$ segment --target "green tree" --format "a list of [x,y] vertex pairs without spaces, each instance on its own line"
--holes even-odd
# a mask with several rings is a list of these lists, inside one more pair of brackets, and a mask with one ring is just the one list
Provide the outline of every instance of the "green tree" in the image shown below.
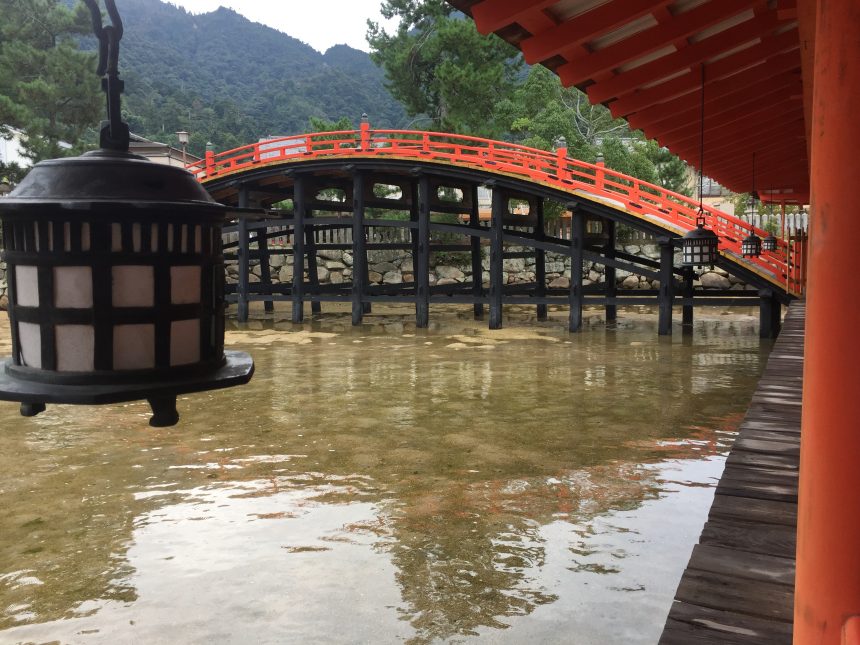
[[602,105],[593,106],[578,88],[564,88],[555,74],[542,66],[532,66],[524,81],[505,99],[500,102],[497,108],[501,119],[508,124],[511,135],[525,145],[547,150],[552,149],[558,137],[564,137],[570,156],[591,162],[595,159],[599,142],[608,136],[629,131],[626,122],[612,118],[608,110]]
[[84,146],[84,134],[98,124],[103,104],[95,71],[96,64],[94,55],[78,49],[78,37],[91,31],[90,20],[86,8],[80,3],[73,12],[57,0],[0,0],[0,125],[0,137],[4,134],[2,127],[14,127],[26,132],[27,138],[23,145],[25,155],[34,161],[79,152]]
[[371,58],[384,70],[389,90],[402,104],[415,123],[424,116],[428,128],[479,136],[498,137],[504,134],[508,126],[497,119],[496,105],[513,91],[522,62],[518,53],[506,42],[495,36],[486,37],[479,34],[471,20],[463,20],[444,0],[384,0],[381,10],[384,17],[401,19],[398,28],[392,34],[369,20],[367,38],[372,51]]

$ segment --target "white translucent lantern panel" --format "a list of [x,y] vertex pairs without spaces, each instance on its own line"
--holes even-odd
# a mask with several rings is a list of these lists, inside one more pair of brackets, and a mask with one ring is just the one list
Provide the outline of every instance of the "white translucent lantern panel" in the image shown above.
[[121,224],[117,223],[112,223],[111,228],[111,251],[116,253],[122,251],[122,235]]
[[38,270],[36,266],[15,266],[15,285],[16,303],[18,306],[31,307],[39,307]]
[[200,266],[173,266],[171,269],[171,302],[176,305],[187,304],[198,304],[201,300],[201,270]]
[[172,366],[192,364],[200,361],[200,322],[197,318],[188,320],[176,321],[171,323],[170,360]]
[[114,307],[154,307],[154,269],[150,266],[114,266],[112,270],[112,302]]
[[153,369],[155,365],[155,327],[151,324],[135,324],[131,325],[118,325],[114,327],[113,340],[113,365],[115,370]]
[[22,363],[27,366],[40,369],[42,365],[41,340],[41,330],[38,324],[22,322],[18,324],[18,341],[20,346],[21,358]]
[[92,268],[88,267],[54,267],[54,299],[55,307],[60,308],[87,309],[93,307],[92,274]]
[[57,325],[55,332],[57,359],[57,371],[66,371],[83,372],[94,370],[94,342],[95,338],[94,327],[87,325]]

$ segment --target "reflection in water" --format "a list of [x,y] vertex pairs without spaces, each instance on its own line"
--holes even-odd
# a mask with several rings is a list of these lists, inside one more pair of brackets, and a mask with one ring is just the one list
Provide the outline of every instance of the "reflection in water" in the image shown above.
[[256,321],[227,340],[253,353],[259,369],[247,387],[189,397],[181,403],[184,423],[173,429],[150,429],[145,403],[92,409],[53,407],[35,419],[22,420],[11,403],[0,407],[5,443],[0,462],[0,642],[313,642],[505,642],[650,643],[656,640],[692,545],[698,535],[726,452],[769,348],[760,346],[753,317],[742,315],[698,321],[696,341],[656,339],[652,318],[628,314],[623,328],[566,335],[559,324],[530,322],[492,333],[454,312],[438,316],[431,330],[416,330],[406,317],[373,315],[361,329],[351,329],[342,317],[324,316],[303,329],[286,323]]

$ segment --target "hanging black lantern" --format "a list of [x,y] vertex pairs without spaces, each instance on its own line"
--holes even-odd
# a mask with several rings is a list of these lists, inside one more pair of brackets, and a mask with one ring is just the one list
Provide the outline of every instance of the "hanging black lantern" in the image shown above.
[[696,221],[696,228],[686,233],[682,239],[682,265],[687,267],[704,266],[713,266],[717,260],[719,240],[718,236],[711,230],[704,228],[705,221],[703,204],[704,184],[704,128],[705,106],[705,67],[703,62],[700,69],[701,80],[700,103],[700,143],[699,186],[699,208]]
[[762,241],[762,250],[770,252],[775,252],[778,247],[778,240],[771,231]]
[[719,238],[713,231],[704,228],[705,219],[700,210],[697,220],[697,227],[686,233],[682,239],[682,266],[713,266],[717,259],[718,253]]
[[103,85],[108,95],[109,123],[102,128],[100,150],[77,157],[39,162],[13,192],[0,202],[0,217],[4,232],[13,356],[0,365],[0,400],[20,401],[23,416],[39,414],[47,403],[101,404],[146,399],[154,410],[150,425],[165,426],[177,423],[176,395],[247,383],[253,373],[253,360],[245,353],[224,351],[224,269],[220,228],[230,213],[207,194],[191,173],[128,153],[128,127],[119,120],[119,93],[123,85],[115,72],[122,27],[113,0],[105,1],[114,26],[103,27],[95,0],[86,0],[93,13],[94,27],[102,45],[100,71],[106,75]]
[[743,240],[741,245],[742,255],[745,257],[756,257],[760,256],[762,248],[762,240],[755,234],[754,229],[751,229],[749,235]]

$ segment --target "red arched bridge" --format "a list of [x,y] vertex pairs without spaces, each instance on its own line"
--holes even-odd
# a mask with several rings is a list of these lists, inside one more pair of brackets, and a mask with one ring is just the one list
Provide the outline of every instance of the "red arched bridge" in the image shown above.
[[[564,148],[551,152],[498,141],[453,134],[404,130],[373,130],[364,122],[361,129],[307,134],[270,139],[220,153],[208,152],[205,158],[187,166],[217,200],[244,208],[282,207],[242,217],[232,229],[238,238],[224,246],[238,257],[238,284],[228,298],[239,303],[239,320],[246,318],[249,300],[263,300],[270,311],[275,300],[293,301],[293,320],[301,321],[303,303],[309,300],[317,311],[322,301],[351,300],[356,324],[374,301],[415,302],[419,326],[426,324],[430,302],[474,303],[477,315],[489,304],[491,327],[501,326],[502,303],[537,304],[539,317],[545,316],[548,303],[570,304],[570,330],[581,328],[583,303],[605,304],[609,321],[614,319],[617,305],[659,303],[661,334],[671,333],[673,303],[683,306],[683,322],[691,325],[693,304],[750,304],[753,297],[762,307],[762,335],[771,336],[778,328],[780,305],[803,293],[803,236],[777,240],[777,250],[743,258],[740,245],[752,227],[738,217],[704,206],[705,225],[720,237],[720,256],[716,264],[748,285],[745,291],[696,290],[692,269],[675,266],[674,251],[684,233],[695,228],[699,201],[607,168],[568,157]],[[412,250],[415,280],[398,284],[370,284],[367,253],[379,249]],[[545,254],[549,252],[571,257],[571,267],[588,259],[606,267],[604,286],[587,284],[572,270],[569,289],[550,289],[545,283]],[[474,278],[470,284],[430,285],[429,264],[432,251],[471,251]],[[354,259],[351,284],[321,285],[317,278],[317,254],[324,249],[350,250]],[[617,222],[655,237],[661,248],[660,261],[627,254],[616,243]],[[535,281],[528,284],[504,285],[503,260],[535,254]],[[308,272],[294,272],[290,283],[273,283],[268,260],[276,253],[302,258]],[[544,214],[545,199],[559,202],[572,212],[569,231],[547,230]],[[659,289],[623,290],[615,285],[616,268],[660,281]],[[479,187],[492,187],[491,218],[482,217],[479,191]],[[490,247],[488,285],[482,264],[482,245]],[[250,278],[253,261],[260,260],[259,282]],[[451,244],[458,235],[470,243]],[[288,241],[286,248],[271,242]],[[768,233],[754,229],[761,238]]]

